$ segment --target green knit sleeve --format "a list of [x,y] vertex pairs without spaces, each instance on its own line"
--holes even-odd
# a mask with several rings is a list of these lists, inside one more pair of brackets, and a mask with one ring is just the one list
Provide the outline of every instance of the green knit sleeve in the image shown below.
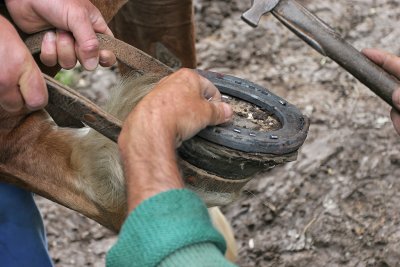
[[197,244],[183,248],[170,255],[159,264],[158,267],[221,267],[235,267],[235,265],[226,260],[222,253],[218,250],[214,244],[210,243],[201,243]]
[[[173,260],[178,261],[185,257],[189,257],[191,261],[201,263],[204,258],[204,253],[222,262],[225,260],[221,258],[227,248],[224,239],[213,227],[205,205],[197,195],[189,190],[184,189],[163,192],[144,201],[129,215],[122,228],[117,242],[108,253],[106,259],[106,265],[109,267],[117,267],[134,266],[145,267],[156,266],[161,264],[165,260]],[[197,246],[192,246],[202,244],[207,247]],[[160,266],[174,266],[172,265],[162,265]],[[185,266],[196,266],[191,264]]]

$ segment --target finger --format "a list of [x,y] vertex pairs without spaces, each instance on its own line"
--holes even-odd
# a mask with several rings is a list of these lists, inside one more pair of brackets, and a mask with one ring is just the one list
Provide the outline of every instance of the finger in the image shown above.
[[104,67],[109,67],[115,64],[116,62],[116,57],[113,52],[112,52],[108,50],[100,50],[100,54],[99,61],[100,65]]
[[392,101],[395,107],[399,110],[400,110],[400,89],[396,89],[398,90],[395,90],[392,96]]
[[106,34],[110,36],[114,37],[114,36],[111,30],[108,26],[106,22],[99,11],[96,8],[92,10],[92,12],[94,15],[92,17],[92,24],[95,31],[95,32],[100,33]]
[[159,83],[164,82],[173,81],[177,81],[181,80],[181,83],[187,84],[191,88],[196,88],[199,92],[201,96],[210,101],[213,100],[221,100],[221,95],[217,88],[207,79],[202,76],[196,72],[187,68],[183,68],[161,80]]
[[56,38],[56,34],[52,31],[50,31],[45,34],[42,42],[41,49],[40,60],[43,61],[41,62],[47,66],[52,67],[56,65],[57,63],[57,57]]
[[216,125],[224,123],[230,120],[232,120],[231,119],[233,115],[233,111],[230,105],[224,102],[210,102],[208,103],[211,113],[209,117],[208,125]]
[[48,94],[44,79],[40,70],[38,66],[37,66],[34,61],[32,57],[24,68],[20,77],[19,82],[19,88],[24,101],[26,107],[30,110],[37,110],[47,106]]
[[79,60],[85,69],[90,70],[94,70],[97,66],[99,62],[99,42],[95,34],[92,24],[90,20],[90,15],[87,11],[80,10],[71,14],[71,22],[69,27],[76,41],[76,50]]
[[365,55],[371,60],[391,74],[397,77],[398,78],[400,78],[400,59],[399,57],[395,55],[382,50],[368,48],[361,51]]
[[5,92],[2,94],[0,94],[0,106],[5,110],[12,113],[20,111],[23,107],[24,106],[24,102],[19,90],[17,86],[13,88],[6,88],[6,90],[4,90],[0,89],[1,92]]
[[65,31],[59,30],[57,30],[57,39],[56,43],[57,45],[57,49],[58,61],[61,67],[65,69],[72,69],[76,64],[77,60],[75,52],[75,42],[72,35],[69,33]]
[[[40,69],[36,64],[30,52],[18,35],[14,28],[12,26],[7,29],[7,23],[5,29],[5,30],[0,31],[0,37],[8,41],[4,43],[6,49],[1,52],[3,58],[7,64],[2,65],[0,76],[0,98],[3,99],[2,105],[7,109],[18,109],[25,101],[26,107],[33,109],[40,108],[47,103],[47,90]],[[15,51],[15,53],[7,53],[7,51]]]
[[[74,25],[70,27],[77,41],[77,53],[81,63],[88,70],[94,70],[99,63],[99,43],[95,34],[95,32],[107,34],[113,36],[111,31],[98,9],[93,5],[91,5],[88,12],[89,14],[83,18],[82,18],[79,26]],[[113,65],[116,61],[115,56],[110,54],[108,51],[103,56],[101,64],[104,66],[109,66]]]
[[392,109],[390,115],[391,115],[391,119],[393,123],[393,125],[397,133],[400,135],[400,116],[399,112],[394,109]]

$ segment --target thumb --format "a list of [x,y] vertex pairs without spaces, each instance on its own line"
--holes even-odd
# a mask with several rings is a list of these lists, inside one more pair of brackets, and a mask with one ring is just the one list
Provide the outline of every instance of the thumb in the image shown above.
[[233,115],[233,111],[231,106],[228,104],[224,102],[208,102],[210,106],[211,110],[211,114],[210,119],[208,125],[216,125],[224,123],[230,121]]
[[29,58],[22,71],[18,84],[20,88],[20,92],[27,108],[30,110],[37,110],[42,108],[47,105],[48,98],[48,94],[44,79],[42,74],[39,68],[34,61],[32,57],[28,54]]

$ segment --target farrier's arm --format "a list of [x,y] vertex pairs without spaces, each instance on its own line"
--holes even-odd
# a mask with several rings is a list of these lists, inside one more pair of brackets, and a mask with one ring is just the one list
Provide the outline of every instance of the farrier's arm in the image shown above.
[[[222,236],[212,226],[205,204],[192,192],[183,188],[183,182],[176,161],[176,149],[182,141],[191,137],[204,127],[225,122],[231,118],[232,110],[228,105],[220,101],[220,93],[210,82],[189,70],[181,70],[160,82],[151,93],[138,104],[126,121],[119,139],[119,145],[124,165],[128,194],[128,206],[131,213],[123,226],[117,243],[110,251],[107,256],[107,266],[111,267],[130,266],[233,266],[224,259],[225,243]],[[206,100],[212,97],[215,101],[210,102]]]
[[[366,56],[384,69],[391,74],[400,80],[400,57],[382,50],[376,49],[364,49],[363,52]],[[396,131],[400,136],[400,114],[398,110],[400,110],[400,88],[393,93],[392,98],[394,105],[397,107],[397,110],[394,109],[391,110],[391,118]]]

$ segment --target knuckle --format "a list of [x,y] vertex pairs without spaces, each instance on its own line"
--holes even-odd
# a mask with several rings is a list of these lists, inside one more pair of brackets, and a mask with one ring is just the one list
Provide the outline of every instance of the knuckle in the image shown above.
[[77,5],[73,7],[75,8],[70,9],[72,10],[72,18],[73,18],[72,22],[80,23],[82,21],[86,20],[89,16],[88,12],[84,5]]
[[184,68],[179,70],[174,74],[176,74],[175,78],[177,83],[182,83],[180,84],[189,91],[201,91],[201,86],[200,79],[201,77],[196,72],[192,70],[187,68]]
[[99,48],[99,40],[98,42],[97,38],[93,38],[86,41],[84,43],[79,45],[79,50],[80,48],[81,52],[86,54],[93,53],[97,53]]
[[183,68],[179,70],[176,73],[177,76],[184,77],[188,79],[198,79],[198,74],[193,71],[193,70],[187,68]]

